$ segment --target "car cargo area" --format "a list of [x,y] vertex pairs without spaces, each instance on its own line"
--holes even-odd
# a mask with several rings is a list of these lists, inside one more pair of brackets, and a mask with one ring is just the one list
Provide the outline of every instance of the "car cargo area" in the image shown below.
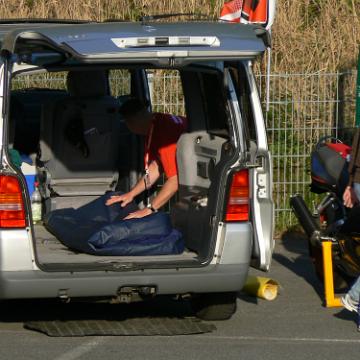
[[[136,264],[142,267],[200,266],[212,258],[219,219],[224,207],[218,205],[218,199],[225,196],[226,175],[234,155],[230,122],[223,85],[223,74],[214,67],[203,67],[190,66],[179,70],[134,68],[86,68],[78,67],[47,72],[43,75],[23,73],[13,79],[10,107],[9,149],[17,151],[29,163],[25,166],[21,165],[21,172],[28,182],[29,172],[33,171],[41,195],[42,219],[32,225],[33,243],[37,262],[42,269],[50,271],[115,269]],[[144,174],[144,138],[130,132],[119,114],[119,107],[130,97],[138,97],[148,102],[154,112],[163,112],[187,117],[188,129],[177,142],[178,193],[160,210],[170,215],[172,226],[182,234],[185,244],[184,253],[173,255],[129,256],[99,256],[72,250],[64,245],[47,227],[43,220],[51,213],[63,209],[78,209],[113,191],[127,193]],[[161,74],[169,98],[162,103],[157,96],[159,83],[153,81],[155,74]],[[150,191],[150,199],[154,197],[165,182],[163,175]],[[80,131],[87,149],[72,140],[73,134]],[[179,106],[167,106],[165,102],[174,103],[174,93],[186,104]],[[144,205],[144,196],[139,196],[134,200],[141,210]],[[26,85],[30,83],[40,84],[39,88]],[[29,195],[27,208],[31,209],[31,199]]]
[[92,263],[105,265],[115,263],[117,264],[122,262],[131,263],[135,260],[138,263],[145,263],[154,262],[159,263],[166,262],[170,263],[179,262],[197,262],[198,260],[196,253],[186,249],[182,254],[178,255],[145,256],[137,256],[136,259],[132,256],[97,256],[73,251],[64,246],[56,237],[46,230],[45,226],[39,225],[35,225],[34,230],[36,241],[36,248],[38,259],[43,264],[51,264],[55,265],[64,264],[87,264]]

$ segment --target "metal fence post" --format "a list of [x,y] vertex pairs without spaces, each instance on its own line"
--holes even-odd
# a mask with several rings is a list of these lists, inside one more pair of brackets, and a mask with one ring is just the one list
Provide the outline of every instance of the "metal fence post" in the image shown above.
[[357,77],[356,96],[356,126],[360,126],[360,48],[359,48],[358,67]]

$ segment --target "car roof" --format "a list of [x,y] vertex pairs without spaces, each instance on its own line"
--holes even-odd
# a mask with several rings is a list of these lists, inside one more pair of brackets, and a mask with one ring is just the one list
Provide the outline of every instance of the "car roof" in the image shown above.
[[[45,25],[31,24],[30,28],[21,27],[4,35],[2,46],[2,51],[7,51],[12,53],[31,52],[41,51],[41,44],[65,53],[75,58],[84,60],[117,58],[130,59],[138,57],[145,59],[154,59],[158,57],[174,57],[203,58],[247,56],[253,57],[263,52],[266,48],[262,37],[266,31],[258,26],[241,24],[214,22],[194,22],[163,23],[155,22],[121,22]],[[144,46],[140,41],[147,42]],[[173,47],[172,42],[177,42]]]

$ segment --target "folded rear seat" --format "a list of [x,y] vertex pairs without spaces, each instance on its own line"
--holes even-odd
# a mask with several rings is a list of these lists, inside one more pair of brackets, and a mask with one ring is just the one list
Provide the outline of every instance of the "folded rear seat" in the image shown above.
[[118,179],[120,143],[128,131],[119,114],[120,101],[109,95],[107,76],[104,71],[75,71],[68,74],[67,83],[70,96],[54,103],[49,103],[43,106],[42,113],[40,137],[40,150],[38,158],[40,168],[41,190],[45,199],[52,199],[47,202],[47,211],[67,206],[59,203],[70,203],[75,207],[77,201],[81,205],[108,191],[115,189]]

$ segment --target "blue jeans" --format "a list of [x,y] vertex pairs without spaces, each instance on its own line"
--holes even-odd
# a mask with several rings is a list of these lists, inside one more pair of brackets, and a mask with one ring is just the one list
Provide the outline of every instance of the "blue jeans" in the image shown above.
[[355,193],[358,200],[360,201],[360,183],[353,183],[353,189]]
[[352,299],[358,302],[359,302],[360,298],[360,277],[357,278],[357,279],[350,289],[348,293]]
[[[357,279],[350,289],[348,293],[351,297],[354,300],[358,302],[359,302],[360,296],[360,277],[357,278]],[[356,195],[359,201],[360,201],[360,183],[353,183],[353,188]]]
[[[359,276],[351,287],[348,293],[351,297],[354,300],[359,302],[360,298],[360,276]],[[355,192],[355,194],[359,201],[360,201],[360,183],[353,183],[353,188]]]

